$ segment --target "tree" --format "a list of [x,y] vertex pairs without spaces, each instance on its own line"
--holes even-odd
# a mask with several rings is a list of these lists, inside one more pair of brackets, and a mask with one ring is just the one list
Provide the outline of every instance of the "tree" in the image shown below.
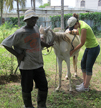
[[35,6],[36,1],[42,4],[42,1],[44,0],[31,0],[31,7],[35,8],[34,9],[35,12],[35,10],[36,4]]
[[61,0],[61,30],[64,31],[64,0]]
[[19,15],[20,17],[19,12],[19,7],[20,5],[23,9],[25,6],[26,0],[5,0],[6,1],[6,5],[9,10],[9,11],[15,8],[13,7],[14,5],[13,6],[14,2],[15,1],[16,1],[17,5],[17,9],[18,21],[18,26],[20,26],[20,19]]
[[15,1],[17,2],[17,8],[18,20],[18,26],[20,26],[20,22],[19,11],[19,0]]
[[2,25],[2,20],[3,18],[2,17],[4,5],[4,0],[0,0],[0,6],[1,18],[1,23]]
[[51,0],[48,0],[48,2],[51,6]]
[[34,12],[35,10],[35,0],[31,0],[31,7],[34,7]]

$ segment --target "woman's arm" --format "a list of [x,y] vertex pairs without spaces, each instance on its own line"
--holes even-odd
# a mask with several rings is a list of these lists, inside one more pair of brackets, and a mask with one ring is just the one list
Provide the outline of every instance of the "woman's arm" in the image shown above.
[[64,31],[73,35],[75,35],[73,34],[79,35],[79,34],[78,30],[74,29],[76,30],[68,31],[70,30]]
[[81,32],[81,43],[75,48],[73,49],[75,50],[70,51],[70,56],[77,50],[81,48],[84,44],[86,40],[86,29],[82,29]]
[[74,34],[79,35],[79,34],[78,30],[73,30],[69,32],[71,33],[69,34],[73,34],[74,36]]

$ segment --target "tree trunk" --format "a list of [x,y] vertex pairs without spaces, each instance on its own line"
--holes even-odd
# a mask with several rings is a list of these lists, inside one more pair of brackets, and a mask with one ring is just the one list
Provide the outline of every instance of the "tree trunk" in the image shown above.
[[61,0],[61,31],[64,31],[64,0]]
[[2,19],[3,7],[3,0],[0,0],[1,4],[0,8],[1,7],[0,11],[1,9],[1,23],[2,25],[2,21],[3,17]]
[[33,1],[31,0],[31,8],[32,6]]
[[1,10],[1,25],[2,23],[2,8]]
[[33,4],[34,10],[35,12],[35,0],[33,0]]
[[19,10],[19,0],[17,0],[17,8],[18,20],[18,25],[20,28],[20,21]]
[[51,0],[48,0],[48,2],[50,5],[51,7]]

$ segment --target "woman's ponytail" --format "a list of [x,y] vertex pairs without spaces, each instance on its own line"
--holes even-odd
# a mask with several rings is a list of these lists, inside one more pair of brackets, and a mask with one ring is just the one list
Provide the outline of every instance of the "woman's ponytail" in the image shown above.
[[75,13],[74,12],[73,17],[74,17],[78,20],[76,21],[79,21],[79,15]]

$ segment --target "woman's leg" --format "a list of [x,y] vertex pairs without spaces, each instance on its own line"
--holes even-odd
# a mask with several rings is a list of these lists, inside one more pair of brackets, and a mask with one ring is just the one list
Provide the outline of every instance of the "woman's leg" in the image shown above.
[[92,75],[92,69],[98,55],[100,51],[100,47],[98,45],[97,47],[89,49],[88,50],[86,64],[86,74],[85,83],[84,84],[85,88],[88,88],[89,86]]
[[88,50],[86,48],[82,58],[81,63],[81,68],[83,76],[83,82],[85,85],[86,79],[86,66],[87,56]]
[[[84,55],[81,63],[82,72],[83,71],[84,72],[83,75],[84,81],[84,85],[79,88],[75,89],[78,91],[88,91],[89,89],[90,79],[91,81],[92,75],[92,69],[96,59],[100,51],[100,47],[98,45],[97,47],[89,49],[87,49],[85,50],[86,54],[86,56],[85,56]],[[86,70],[85,69],[85,62],[86,60]],[[85,59],[83,58],[85,57],[87,57]],[[85,73],[85,71],[86,72],[86,76]],[[85,53],[83,54],[85,55]]]
[[85,50],[81,61],[81,69],[82,71],[83,81],[80,85],[76,85],[76,88],[78,88],[84,85],[86,76],[86,65],[87,53],[88,52],[86,48]]
[[86,75],[84,86],[86,88],[88,88],[90,84],[90,82],[92,75]]
[[85,85],[86,81],[86,74],[87,73],[83,72],[83,82]]

